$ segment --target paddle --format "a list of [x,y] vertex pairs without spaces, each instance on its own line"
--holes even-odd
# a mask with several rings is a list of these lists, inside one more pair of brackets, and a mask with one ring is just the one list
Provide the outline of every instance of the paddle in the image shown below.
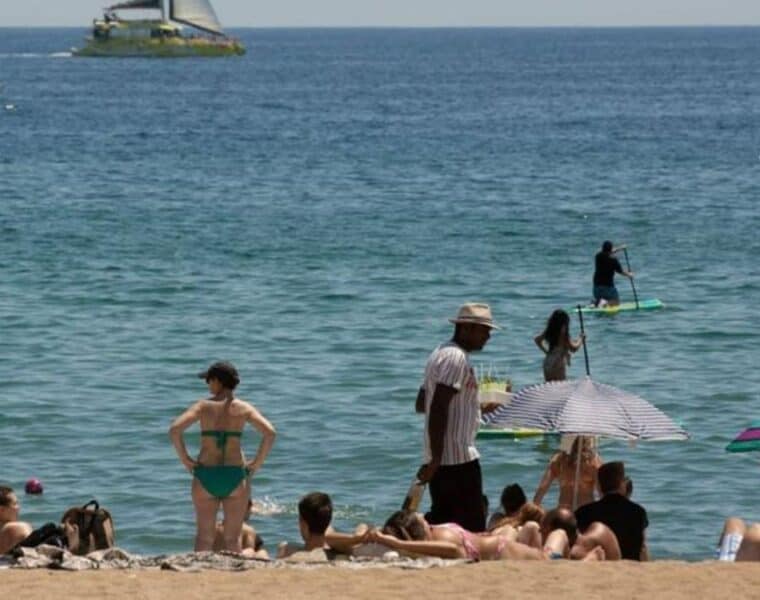
[[[639,302],[634,282],[632,275],[629,279],[631,284],[632,289],[636,305],[636,309],[639,310]],[[627,267],[630,274],[631,268],[627,248],[623,248]]]
[[584,323],[582,310],[582,306],[578,303],[577,308],[580,324],[581,332],[581,336],[583,347],[585,364],[586,372],[587,376],[590,376],[590,372],[589,361],[586,343]]

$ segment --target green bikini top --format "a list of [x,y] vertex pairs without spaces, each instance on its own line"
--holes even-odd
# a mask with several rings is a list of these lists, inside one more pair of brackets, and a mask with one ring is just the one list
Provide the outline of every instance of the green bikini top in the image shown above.
[[201,437],[211,437],[215,438],[217,448],[222,451],[222,465],[225,461],[226,445],[227,440],[234,437],[241,438],[243,432],[239,431],[211,430],[201,431]]
[[206,437],[215,437],[217,448],[223,451],[225,450],[227,440],[234,437],[241,438],[243,432],[237,431],[211,430],[201,431],[201,436]]

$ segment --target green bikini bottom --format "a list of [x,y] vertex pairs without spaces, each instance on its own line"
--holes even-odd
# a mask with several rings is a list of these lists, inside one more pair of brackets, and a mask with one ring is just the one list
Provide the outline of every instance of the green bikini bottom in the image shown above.
[[220,500],[228,497],[239,485],[242,481],[248,477],[249,470],[243,466],[225,465],[206,466],[200,465],[194,468],[193,473],[205,490],[211,495]]

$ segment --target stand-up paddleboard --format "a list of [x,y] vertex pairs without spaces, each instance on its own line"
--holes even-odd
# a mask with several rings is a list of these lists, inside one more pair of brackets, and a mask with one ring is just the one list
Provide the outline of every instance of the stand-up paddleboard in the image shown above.
[[[479,382],[478,391],[478,399],[481,404],[497,402],[506,405],[512,402],[512,393],[506,391],[510,386],[507,380],[488,380]],[[494,427],[482,424],[477,434],[477,439],[510,439],[512,440],[526,438],[544,436],[545,432],[539,429]]]
[[[612,315],[621,312],[625,312],[641,310],[644,311],[660,309],[665,306],[663,302],[658,299],[647,299],[637,302],[624,302],[614,306],[610,306],[596,307],[592,305],[581,306],[580,311],[585,314],[593,314]],[[575,306],[571,311],[576,309]]]
[[540,429],[520,428],[507,428],[481,427],[477,434],[477,439],[494,439],[513,440],[540,437],[552,437],[557,436],[560,434],[548,433]]

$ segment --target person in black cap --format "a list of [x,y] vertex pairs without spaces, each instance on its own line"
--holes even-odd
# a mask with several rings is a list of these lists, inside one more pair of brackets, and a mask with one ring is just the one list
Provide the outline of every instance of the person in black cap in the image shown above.
[[630,279],[633,279],[633,273],[623,269],[617,258],[613,255],[627,246],[614,247],[611,241],[603,241],[602,250],[595,255],[595,270],[593,278],[593,289],[594,305],[599,306],[601,301],[610,306],[615,306],[619,304],[619,295],[614,283],[614,274],[618,273]]
[[[224,512],[223,530],[224,546],[227,551],[241,553],[241,530],[248,511],[250,495],[250,478],[262,465],[272,447],[275,437],[274,427],[254,406],[235,397],[234,391],[241,380],[236,369],[230,362],[216,362],[198,376],[206,381],[211,396],[195,403],[173,422],[169,431],[170,437],[180,459],[186,468],[193,474],[192,497],[196,512],[197,529],[195,551],[212,551],[216,532],[216,515],[221,504]],[[242,430],[248,422],[263,436],[254,460],[246,460],[241,445]],[[190,457],[185,445],[183,432],[199,420],[201,427],[201,446],[197,461]]]

